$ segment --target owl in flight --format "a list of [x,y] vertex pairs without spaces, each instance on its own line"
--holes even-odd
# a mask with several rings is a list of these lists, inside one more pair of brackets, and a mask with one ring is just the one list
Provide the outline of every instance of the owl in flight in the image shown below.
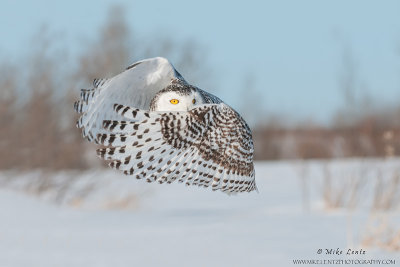
[[185,184],[207,187],[228,193],[241,192],[250,192],[256,189],[253,156],[254,151],[251,130],[239,114],[217,97],[186,82],[167,59],[159,57],[136,62],[121,73],[109,79],[94,79],[93,89],[81,89],[81,99],[74,104],[75,111],[81,114],[76,126],[82,129],[83,137],[102,146],[96,152],[103,159],[109,161],[109,166],[122,171],[127,175],[150,182],[171,183],[176,180]]

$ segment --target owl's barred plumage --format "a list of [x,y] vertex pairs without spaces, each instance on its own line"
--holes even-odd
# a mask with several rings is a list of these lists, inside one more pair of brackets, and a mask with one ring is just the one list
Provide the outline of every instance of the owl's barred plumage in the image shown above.
[[[217,97],[187,83],[166,59],[154,58],[135,63],[124,72],[110,79],[95,80],[93,90],[82,90],[81,99],[75,103],[75,110],[82,114],[77,123],[78,127],[82,128],[83,136],[106,147],[97,149],[97,154],[102,158],[109,161],[109,165],[139,179],[144,179],[149,182],[170,183],[177,180],[186,184],[207,187],[229,193],[251,191],[256,189],[253,156],[254,150],[250,128],[239,114]],[[176,101],[186,105],[183,110],[167,110],[163,98],[172,92],[178,97],[183,96]],[[193,99],[193,106],[184,98]]]

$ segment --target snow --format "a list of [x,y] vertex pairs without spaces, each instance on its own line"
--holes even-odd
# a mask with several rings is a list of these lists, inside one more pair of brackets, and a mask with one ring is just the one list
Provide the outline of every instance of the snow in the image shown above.
[[[400,159],[388,161],[370,161],[352,160],[332,162],[315,161],[309,162],[260,162],[256,164],[256,178],[260,192],[230,196],[205,189],[177,184],[166,185],[150,184],[121,175],[112,170],[90,171],[74,174],[73,183],[60,201],[56,202],[59,186],[55,193],[50,190],[38,196],[25,188],[28,181],[36,183],[43,174],[39,171],[28,173],[2,173],[0,181],[5,181],[0,189],[0,266],[200,266],[293,266],[293,259],[330,259],[336,257],[316,254],[318,249],[358,249],[368,215],[367,204],[359,204],[360,209],[350,212],[345,209],[326,211],[323,207],[321,195],[321,174],[325,165],[332,169],[332,173],[354,173],[368,166],[372,168],[364,179],[372,183],[375,169],[385,173],[400,167]],[[356,256],[362,259],[395,259],[400,262],[399,255],[376,248],[364,248],[368,256]],[[84,185],[96,183],[96,188],[77,202],[77,193]],[[309,194],[309,208],[304,204],[304,190],[301,177],[307,173],[306,190]],[[52,174],[52,180],[63,181],[71,178],[71,172]],[[363,200],[371,197],[370,189],[363,192]]]

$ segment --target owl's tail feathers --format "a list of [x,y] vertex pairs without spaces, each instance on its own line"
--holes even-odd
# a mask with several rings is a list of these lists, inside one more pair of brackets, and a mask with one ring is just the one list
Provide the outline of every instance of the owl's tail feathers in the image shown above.
[[255,191],[258,193],[259,193],[258,187],[257,187],[255,179],[255,171],[253,166],[253,172],[252,170],[251,176],[252,180],[251,187],[250,186],[251,190],[248,192]]
[[257,186],[255,182],[254,183],[253,189],[254,187],[253,191],[254,190],[258,193],[260,193]]

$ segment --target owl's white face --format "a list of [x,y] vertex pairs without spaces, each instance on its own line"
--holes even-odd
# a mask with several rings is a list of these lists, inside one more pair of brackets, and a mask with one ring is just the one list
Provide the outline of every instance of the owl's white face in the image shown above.
[[199,92],[195,91],[191,91],[187,94],[181,94],[177,92],[173,91],[169,91],[161,94],[155,99],[154,106],[154,111],[186,111],[193,108],[196,105],[201,104],[204,102],[202,97]]

